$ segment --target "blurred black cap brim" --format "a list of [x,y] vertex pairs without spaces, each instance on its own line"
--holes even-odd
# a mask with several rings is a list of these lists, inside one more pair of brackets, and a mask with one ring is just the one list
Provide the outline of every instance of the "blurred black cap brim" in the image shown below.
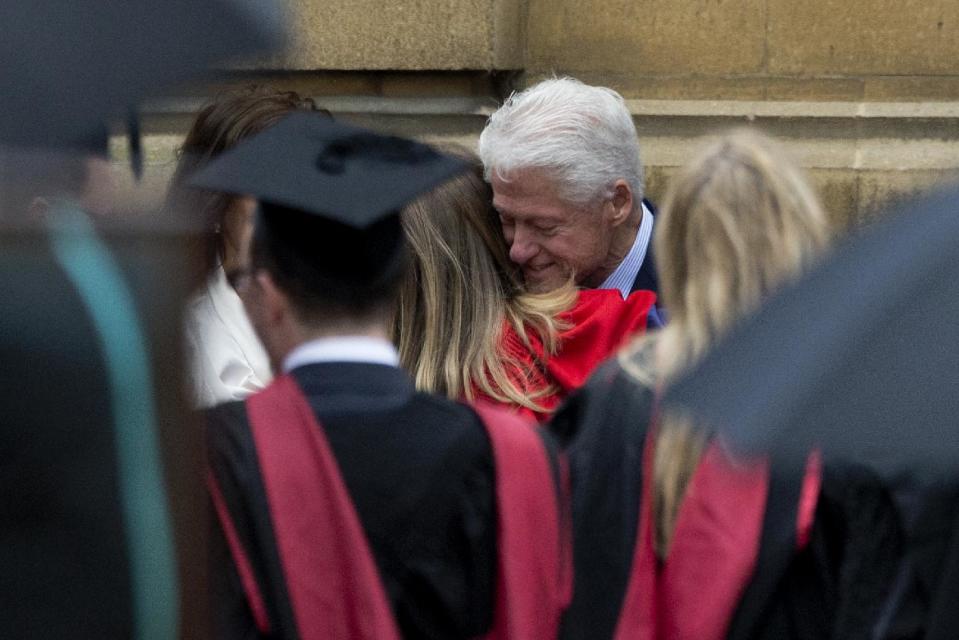
[[959,469],[959,312],[959,189],[950,189],[909,203],[842,244],[818,268],[771,299],[758,313],[743,322],[695,368],[667,391],[665,403],[692,411],[700,420],[723,433],[733,447],[745,452],[805,456],[811,446],[821,447],[827,454],[859,461],[889,473],[955,474]]
[[4,115],[0,120],[0,144],[17,147],[67,148],[74,146],[123,110],[182,81],[201,76],[215,64],[224,65],[240,58],[279,50],[285,42],[284,16],[275,0],[98,0],[94,2],[71,0],[0,0],[0,93]]

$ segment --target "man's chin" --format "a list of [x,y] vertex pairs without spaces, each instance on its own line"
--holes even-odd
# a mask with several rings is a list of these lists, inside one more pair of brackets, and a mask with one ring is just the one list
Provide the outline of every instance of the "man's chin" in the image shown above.
[[526,289],[530,293],[547,293],[555,290],[561,287],[565,284],[566,280],[555,275],[547,276],[528,273],[524,273],[524,278]]

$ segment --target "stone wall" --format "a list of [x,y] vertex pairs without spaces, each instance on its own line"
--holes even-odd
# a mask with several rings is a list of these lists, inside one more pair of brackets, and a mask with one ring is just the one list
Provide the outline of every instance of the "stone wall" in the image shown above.
[[296,70],[427,70],[521,68],[525,46],[525,3],[512,0],[296,0],[291,3],[290,13],[294,27],[290,51],[270,66]]
[[537,75],[557,71],[595,80],[604,79],[634,97],[666,99],[821,100],[951,100],[959,98],[959,3],[941,0],[530,0],[527,71]]
[[[156,198],[173,166],[173,152],[199,103],[223,86],[263,80],[313,96],[341,118],[396,133],[472,145],[492,109],[508,93],[548,75],[565,74],[620,90],[635,116],[649,175],[648,191],[655,198],[661,196],[669,176],[714,132],[734,126],[757,126],[780,138],[813,178],[839,225],[857,224],[882,205],[956,176],[959,169],[959,1],[939,0],[290,0],[295,32],[290,51],[277,58],[237,67],[220,84],[189,88],[147,107],[149,177],[140,188],[145,199]],[[118,159],[124,155],[124,145],[116,143]]]

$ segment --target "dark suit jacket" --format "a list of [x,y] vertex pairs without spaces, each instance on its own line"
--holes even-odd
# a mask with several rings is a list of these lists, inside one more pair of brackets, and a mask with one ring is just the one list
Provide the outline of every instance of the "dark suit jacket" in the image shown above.
[[[655,265],[652,239],[651,239],[642,265],[636,277],[630,290],[632,292],[639,290],[649,290],[659,294],[659,283]],[[653,204],[648,200],[644,199],[643,203],[655,217],[657,212]]]

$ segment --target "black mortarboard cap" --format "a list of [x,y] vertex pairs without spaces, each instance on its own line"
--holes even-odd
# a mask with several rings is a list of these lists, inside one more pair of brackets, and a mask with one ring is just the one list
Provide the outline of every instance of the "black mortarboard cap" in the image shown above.
[[0,145],[31,148],[91,150],[91,139],[101,148],[103,124],[157,91],[195,75],[216,62],[227,62],[237,56],[262,53],[278,48],[283,42],[283,16],[275,0],[71,0],[0,0],[0,91],[3,112],[0,122]]
[[298,210],[360,230],[366,229],[376,222],[396,213],[417,196],[467,169],[466,161],[439,152],[427,145],[403,138],[379,134],[331,120],[323,115],[309,112],[297,112],[289,115],[272,127],[242,142],[213,161],[190,180],[193,186],[212,190],[253,196],[262,202]]
[[191,185],[211,190],[253,196],[261,202],[261,230],[310,261],[314,269],[336,281],[368,286],[396,272],[404,240],[398,212],[416,197],[468,168],[466,161],[440,153],[431,147],[411,140],[376,133],[334,121],[317,113],[295,112],[261,133],[242,142],[210,163],[191,180]]

